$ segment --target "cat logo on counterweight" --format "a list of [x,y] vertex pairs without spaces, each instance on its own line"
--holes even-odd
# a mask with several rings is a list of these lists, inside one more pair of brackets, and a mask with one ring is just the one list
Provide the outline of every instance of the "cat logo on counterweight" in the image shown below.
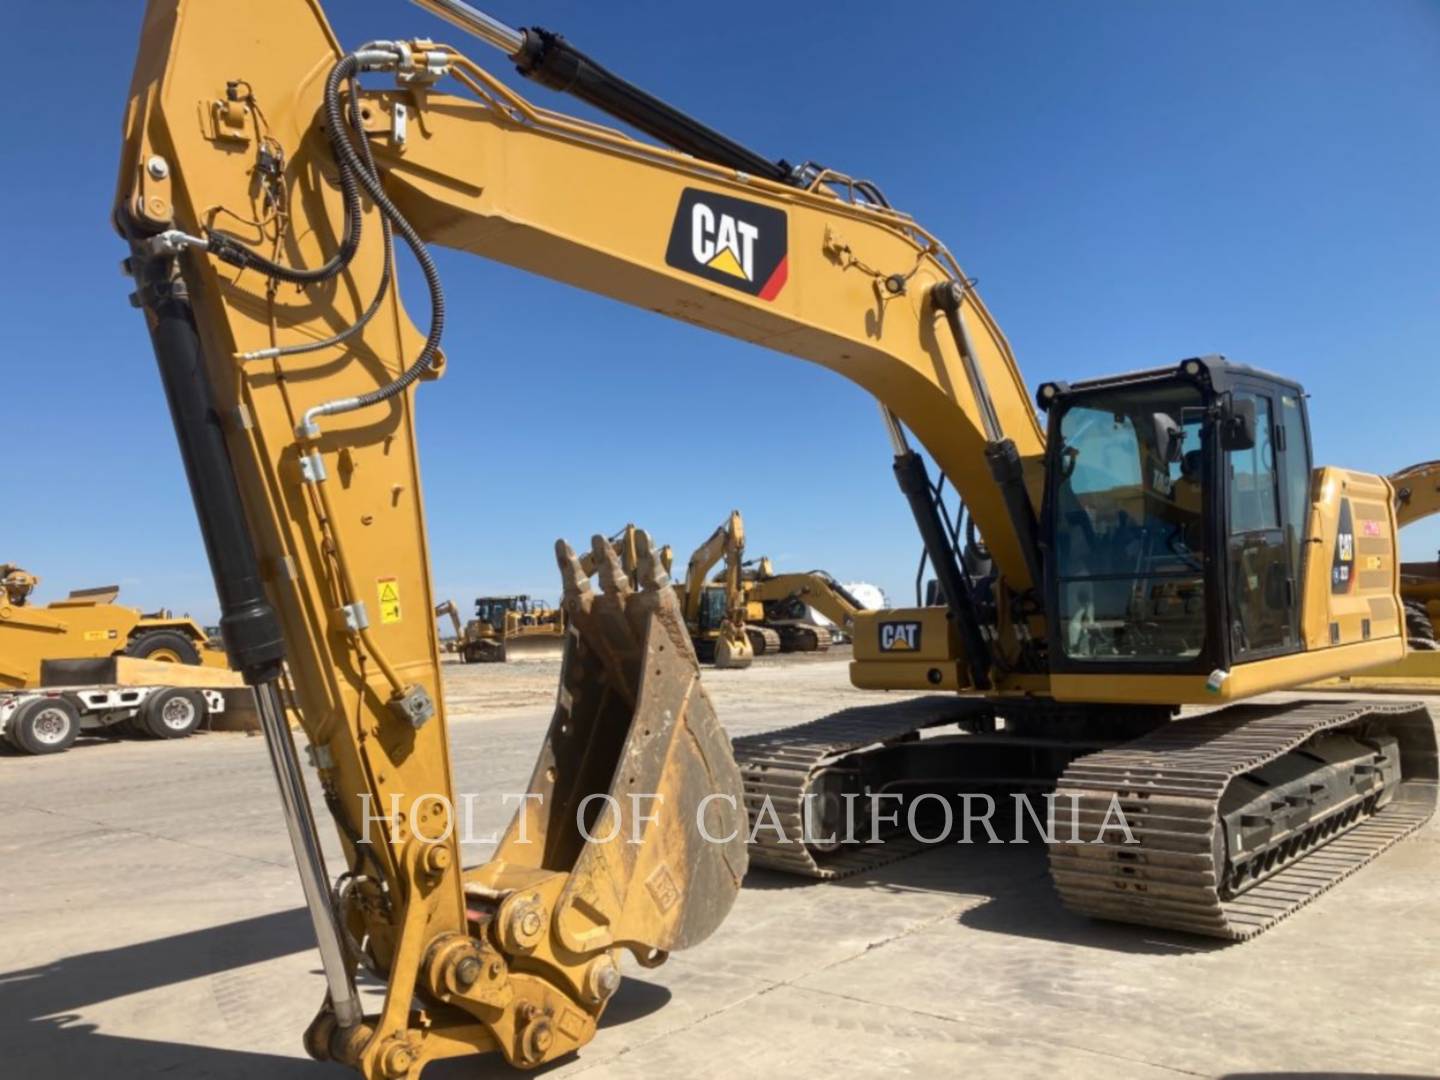
[[788,274],[787,218],[783,211],[712,192],[689,188],[684,190],[673,222],[666,254],[667,265],[770,302],[783,290]]
[[883,622],[879,624],[879,643],[881,652],[914,652],[920,648],[921,634],[921,623],[917,621],[907,621],[903,622]]

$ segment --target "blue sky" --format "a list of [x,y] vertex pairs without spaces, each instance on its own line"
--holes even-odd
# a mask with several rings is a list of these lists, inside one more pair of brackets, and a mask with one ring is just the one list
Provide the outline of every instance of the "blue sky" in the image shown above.
[[[674,4],[492,1],[487,9],[506,22],[554,28],[625,76],[770,156],[819,160],[875,181],[951,246],[1006,330],[1029,381],[1104,374],[1212,352],[1296,376],[1308,387],[1318,461],[1383,472],[1440,454],[1435,367],[1440,349],[1440,2],[1193,2],[1142,0],[928,4],[892,18],[873,2]],[[835,374],[502,267],[442,251],[441,266],[451,304],[447,378],[421,389],[421,443],[437,593],[467,603],[480,591],[558,592],[550,550],[555,536],[581,539],[634,520],[686,554],[735,506],[745,513],[752,554],[881,584],[896,602],[910,602],[919,542],[890,472],[888,447],[872,400]],[[77,0],[9,12],[13,40],[44,44],[10,51],[11,108],[3,150],[7,191],[4,383],[7,505],[0,520],[0,557],[41,574],[43,600],[77,587],[120,581],[130,602],[212,616],[216,605],[146,335],[116,267],[124,251],[108,227],[120,126],[140,18],[140,4]],[[331,0],[331,16],[343,41],[457,33],[401,0]],[[499,55],[476,43],[473,54],[544,104],[574,111],[576,106],[509,73]],[[1440,520],[1406,534],[1407,558],[1431,557],[1440,543]]]

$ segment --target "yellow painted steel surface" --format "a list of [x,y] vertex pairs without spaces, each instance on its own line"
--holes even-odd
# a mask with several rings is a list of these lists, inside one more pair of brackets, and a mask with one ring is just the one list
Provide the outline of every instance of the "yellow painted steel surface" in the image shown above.
[[44,606],[28,603],[29,592],[38,579],[8,564],[0,567],[6,581],[18,580],[23,573],[29,587],[0,589],[0,689],[32,688],[42,685],[41,672],[45,660],[102,658],[117,655],[139,643],[141,635],[156,631],[171,631],[182,640],[175,644],[188,646],[185,655],[163,640],[151,639],[152,648],[145,654],[158,661],[185,662],[192,654],[201,665],[218,668],[227,665],[223,651],[207,648],[205,630],[192,619],[145,615],[137,610],[111,602],[119,589],[84,591]]

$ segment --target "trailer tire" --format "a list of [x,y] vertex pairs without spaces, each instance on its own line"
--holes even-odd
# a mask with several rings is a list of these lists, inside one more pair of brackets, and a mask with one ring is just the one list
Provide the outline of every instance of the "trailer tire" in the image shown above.
[[138,720],[148,734],[161,739],[174,739],[187,737],[199,727],[207,712],[205,699],[198,691],[184,688],[166,688],[157,691],[144,701]]
[[24,702],[17,708],[8,725],[8,730],[12,743],[26,754],[39,755],[63,752],[73,745],[80,731],[79,711],[65,698],[43,697]]
[[150,738],[150,734],[139,714],[120,721],[110,726],[106,731],[113,731],[118,737],[136,739]]
[[197,665],[201,662],[199,650],[193,639],[182,631],[170,629],[154,629],[140,632],[131,638],[123,651],[124,655],[141,659]]

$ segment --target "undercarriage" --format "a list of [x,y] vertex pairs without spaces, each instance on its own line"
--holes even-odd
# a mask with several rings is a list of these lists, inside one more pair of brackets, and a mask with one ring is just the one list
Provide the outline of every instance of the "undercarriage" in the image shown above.
[[1073,706],[928,697],[903,703],[847,710],[798,727],[735,740],[752,828],[752,864],[821,880],[858,873],[940,844],[1044,840],[1054,884],[1068,908],[1090,916],[1237,940],[1259,933],[1347,876],[1429,818],[1436,803],[1436,736],[1430,712],[1421,703],[1304,700],[1278,705],[1242,705],[1173,719],[1165,708]]

